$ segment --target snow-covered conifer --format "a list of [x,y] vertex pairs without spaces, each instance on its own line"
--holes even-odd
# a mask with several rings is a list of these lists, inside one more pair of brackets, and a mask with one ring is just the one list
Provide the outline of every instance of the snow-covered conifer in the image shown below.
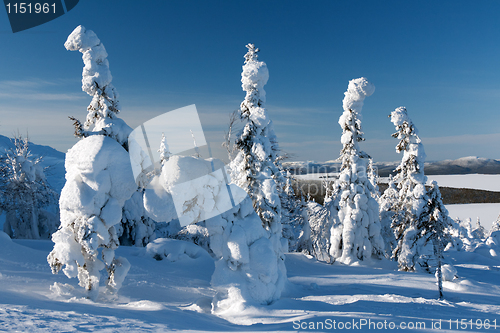
[[481,224],[480,219],[481,218],[477,217],[476,227],[471,231],[471,234],[472,238],[479,239],[485,239],[487,234],[487,233],[485,229]]
[[155,221],[149,217],[147,215],[144,205],[144,189],[139,189],[125,202],[123,207],[121,224],[117,225],[116,229],[121,245],[134,245],[138,247],[142,247],[153,241],[155,238]]
[[292,185],[292,177],[289,171],[287,169],[285,179],[285,187],[279,192],[280,196],[282,216],[281,217],[281,221],[283,229],[283,238],[288,239],[288,252],[300,252],[304,251],[308,253],[310,252],[310,228],[307,216],[307,207],[303,197],[297,198]]
[[55,231],[55,225],[43,225],[49,220],[41,218],[43,214],[42,208],[51,204],[57,202],[57,194],[50,186],[45,179],[44,169],[41,165],[42,157],[35,157],[30,154],[28,138],[23,138],[19,136],[13,139],[14,147],[7,151],[5,156],[0,157],[0,189],[1,197],[0,208],[6,212],[6,218],[3,230],[12,238],[17,238],[38,239],[42,236],[46,237]]
[[440,300],[443,296],[442,291],[442,274],[441,269],[443,256],[442,255],[443,249],[448,240],[448,236],[446,234],[446,230],[451,226],[451,219],[442,201],[441,194],[437,183],[433,181],[427,195],[427,201],[421,212],[416,222],[419,233],[415,240],[417,244],[421,244],[421,248],[429,245],[433,245],[433,255],[430,257],[421,253],[418,260],[414,259],[412,260],[431,272],[432,262],[435,261],[436,273],[438,281],[439,296]]
[[396,248],[396,241],[393,230],[391,227],[392,221],[394,214],[394,208],[398,200],[398,191],[393,179],[392,175],[390,175],[389,178],[388,188],[384,192],[382,196],[380,197],[379,202],[380,209],[379,210],[381,226],[381,234],[384,241],[386,254],[389,257],[391,257],[394,249]]
[[132,129],[121,119],[116,116],[120,111],[117,91],[111,83],[112,77],[109,67],[109,63],[107,59],[108,54],[99,39],[93,31],[87,30],[82,26],[78,26],[70,35],[64,45],[67,50],[81,52],[84,65],[82,76],[82,90],[93,98],[87,109],[88,113],[84,125],[75,118],[70,118],[74,120],[75,128],[75,134],[79,137],[86,137],[93,134],[102,134],[113,138],[126,148],[128,136]]
[[397,241],[397,245],[393,252],[393,256],[398,262],[399,270],[414,271],[420,268],[429,269],[436,257],[436,252],[431,240],[434,234],[432,220],[438,218],[436,214],[440,214],[440,220],[446,229],[451,224],[447,211],[442,203],[439,189],[435,183],[428,194],[425,187],[427,178],[424,174],[424,167],[425,155],[424,148],[418,135],[418,131],[408,115],[406,108],[400,107],[391,113],[391,122],[395,125],[397,132],[392,136],[400,140],[396,148],[397,153],[403,152],[402,162],[396,169],[397,174],[395,178],[399,188],[398,201],[393,207],[392,227]]
[[[358,143],[364,140],[361,128],[361,111],[364,99],[372,94],[375,88],[366,78],[359,78],[350,81],[343,102],[344,111],[339,120],[339,124],[343,131],[341,139],[343,146],[341,152],[342,168],[331,203],[335,203],[332,207],[338,208],[338,221],[332,224],[330,255],[345,263],[351,263],[358,260],[365,260],[370,258],[374,255],[381,256],[384,250],[383,240],[380,234],[381,228],[379,217],[379,206],[376,200],[376,189],[370,180],[367,173],[370,162],[370,157],[360,149]],[[335,209],[330,209],[330,214],[336,214]]]
[[169,159],[172,154],[170,153],[166,138],[163,132],[159,150],[158,151],[160,154],[160,162],[162,166],[168,159]]
[[494,221],[488,235],[488,237],[496,231],[499,231],[500,229],[500,215],[499,215],[496,220],[497,221]]
[[[425,154],[423,146],[418,135],[418,131],[409,117],[406,108],[400,107],[391,113],[391,122],[395,125],[397,132],[392,136],[400,140],[395,150],[399,153],[403,152],[402,162],[396,169],[397,174],[394,180],[398,183],[399,195],[398,203],[395,205],[392,226],[398,244],[393,253],[393,257],[398,261],[399,269],[407,271],[413,271],[423,249],[419,248],[421,244],[417,242],[421,230],[418,230],[417,222],[424,206],[427,200],[425,185],[427,178],[424,174],[424,168]],[[429,252],[428,248],[425,252]]]
[[[308,220],[310,228],[310,238],[311,250],[309,254],[313,255],[317,260],[326,262],[327,263],[333,263],[336,259],[330,254],[331,240],[331,230],[334,223],[338,224],[337,213],[336,215],[337,209],[335,205],[331,203],[331,197],[325,202],[325,206],[319,204],[310,200],[307,203],[307,208]],[[334,207],[334,214],[331,214],[330,207]]]
[[262,221],[263,226],[268,232],[278,257],[282,257],[285,246],[282,242],[281,205],[279,193],[284,183],[284,178],[279,166],[278,145],[272,122],[269,117],[265,105],[265,95],[264,85],[268,82],[269,74],[266,64],[258,59],[259,50],[252,44],[248,44],[241,80],[243,89],[246,93],[245,99],[240,106],[240,117],[246,123],[238,135],[235,144],[236,155],[230,164],[232,182],[244,190],[252,200],[254,209]]
[[246,96],[240,107],[240,116],[246,123],[240,132],[236,141],[235,147],[238,153],[230,165],[231,169],[231,178],[235,184],[245,190],[253,201],[255,210],[262,220],[264,227],[276,234],[281,234],[280,214],[281,215],[278,190],[276,181],[282,177],[280,171],[274,163],[278,158],[277,151],[273,149],[276,145],[276,139],[272,123],[265,107],[265,95],[264,85],[268,82],[269,74],[266,64],[258,59],[259,49],[252,44],[247,44],[248,51],[245,57],[241,81],[243,90],[246,92]]
[[99,292],[100,271],[105,268],[108,274],[107,287],[113,291],[119,289],[128,271],[130,265],[125,258],[115,257],[115,249],[119,246],[118,235],[115,226],[121,222],[124,204],[138,188],[135,182],[126,148],[127,138],[131,129],[115,115],[119,110],[116,90],[112,87],[106,51],[94,32],[79,26],[69,36],[64,46],[69,50],[77,50],[82,53],[85,65],[82,76],[82,90],[92,96],[92,101],[88,108],[87,120],[84,126],[79,126],[82,139],[67,152],[65,161],[66,175],[66,182],[60,196],[61,225],[58,231],[53,234],[54,248],[47,258],[54,274],[61,270],[70,278],[78,276],[79,284],[87,290],[90,299],[96,299]]

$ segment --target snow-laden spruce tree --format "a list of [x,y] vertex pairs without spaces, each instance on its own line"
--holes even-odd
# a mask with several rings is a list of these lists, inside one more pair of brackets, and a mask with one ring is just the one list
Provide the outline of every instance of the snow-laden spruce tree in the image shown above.
[[366,260],[375,256],[380,257],[384,251],[384,244],[380,233],[381,229],[379,217],[379,206],[376,200],[376,189],[369,178],[368,169],[370,165],[370,156],[361,150],[358,143],[364,140],[361,128],[361,111],[364,99],[374,93],[375,87],[365,78],[359,78],[350,81],[343,102],[344,111],[338,121],[343,131],[341,142],[343,146],[340,159],[342,160],[341,172],[332,197],[326,204],[330,206],[330,214],[334,214],[338,206],[338,220],[332,224],[331,236],[330,255],[343,263],[349,264],[359,260]]
[[391,113],[391,121],[398,131],[392,135],[399,140],[396,151],[403,154],[402,160],[396,171],[395,181],[399,187],[398,202],[393,207],[394,214],[392,224],[397,244],[393,252],[393,256],[398,262],[399,269],[405,271],[414,271],[420,267],[428,268],[428,263],[419,259],[432,256],[434,251],[432,246],[424,235],[423,225],[419,223],[424,207],[429,199],[425,186],[427,178],[424,174],[424,167],[425,155],[424,148],[418,135],[418,131],[409,117],[406,108],[400,107]]
[[[223,172],[225,172],[223,163],[215,159],[206,160],[192,156],[183,156],[173,155],[162,164],[161,172],[152,179],[152,189],[146,190],[146,208],[155,220],[170,221],[175,214],[165,204],[165,198],[172,197],[176,200],[178,217],[195,222],[203,220],[210,240],[207,244],[198,244],[207,249],[216,259],[215,271],[210,282],[217,292],[213,301],[213,312],[222,315],[239,310],[247,304],[268,304],[280,298],[286,279],[284,258],[276,254],[275,238],[270,237],[270,232],[263,227],[261,220],[254,210],[252,201],[245,192],[234,184],[230,184],[231,200]],[[202,226],[190,224],[184,228],[186,237],[195,235],[194,230],[202,230]],[[206,220],[203,216],[212,216]],[[191,231],[186,229],[194,227]]]
[[41,165],[42,157],[35,157],[30,154],[28,138],[18,136],[13,139],[14,147],[6,151],[6,154],[0,158],[0,191],[1,195],[0,208],[6,212],[6,219],[3,227],[4,231],[12,238],[38,239],[42,237],[49,237],[54,232],[56,227],[55,223],[44,224],[44,222],[49,222],[49,219],[42,219],[43,212],[42,208],[57,202],[57,194],[46,181],[44,169]]
[[384,241],[385,246],[386,256],[390,258],[393,252],[396,247],[396,241],[393,230],[391,227],[393,217],[395,213],[394,208],[398,201],[399,192],[394,182],[392,175],[390,175],[389,178],[388,188],[387,188],[379,199],[379,210],[381,226],[381,234]]
[[495,232],[500,230],[500,214],[494,222],[493,222],[492,226],[489,231],[488,236],[489,237]]
[[310,253],[311,251],[310,234],[310,228],[307,213],[307,206],[303,196],[299,198],[296,197],[292,184],[292,177],[289,171],[286,169],[285,185],[279,193],[280,194],[281,208],[282,215],[281,220],[283,231],[283,236],[288,242],[288,252],[303,252]]
[[115,226],[121,222],[124,203],[128,200],[137,189],[130,163],[129,156],[126,150],[127,138],[131,130],[124,122],[116,116],[119,110],[116,91],[111,84],[112,79],[105,49],[95,33],[79,25],[69,36],[65,44],[67,50],[80,51],[85,65],[82,76],[82,90],[92,96],[92,101],[88,108],[87,120],[83,126],[75,119],[76,133],[81,139],[67,152],[65,161],[66,175],[66,182],[61,194],[60,203],[61,227],[52,237],[54,248],[47,258],[54,274],[62,270],[69,278],[78,277],[80,285],[87,290],[89,298],[96,299],[99,292],[100,271],[105,268],[108,276],[106,284],[111,291],[119,289],[127,273],[130,266],[125,258],[115,257],[115,250],[119,244]]
[[242,88],[246,93],[245,100],[241,103],[239,113],[245,124],[239,134],[235,143],[236,157],[230,162],[231,178],[233,183],[245,190],[252,200],[254,209],[259,216],[265,229],[269,232],[269,236],[275,247],[276,254],[281,258],[286,247],[282,242],[281,205],[279,193],[284,183],[284,178],[279,166],[278,145],[272,122],[269,117],[265,105],[265,94],[264,85],[268,82],[269,74],[266,64],[258,59],[259,49],[252,44],[247,44],[248,51],[245,55],[245,61],[241,76]]
[[471,232],[472,239],[473,238],[481,240],[486,238],[487,234],[486,230],[485,229],[481,224],[480,219],[478,216],[477,219],[476,226]]
[[422,248],[429,246],[433,246],[433,252],[431,256],[422,254],[418,261],[420,265],[432,273],[435,267],[436,276],[438,281],[439,299],[443,299],[442,286],[442,264],[443,256],[442,254],[444,246],[448,241],[448,236],[445,231],[451,226],[451,219],[442,201],[441,194],[437,183],[433,180],[431,187],[427,193],[427,200],[416,222],[419,234],[414,241]]

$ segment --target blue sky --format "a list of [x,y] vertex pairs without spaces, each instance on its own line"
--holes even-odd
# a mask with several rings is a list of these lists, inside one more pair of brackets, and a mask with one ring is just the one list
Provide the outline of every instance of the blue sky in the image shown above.
[[395,131],[387,116],[396,107],[405,106],[419,130],[429,160],[452,159],[472,155],[498,159],[500,140],[500,37],[500,1],[172,1],[156,1],[82,0],[73,10],[55,20],[29,30],[12,34],[5,10],[0,10],[0,40],[2,47],[0,66],[0,133],[9,136],[18,131],[29,134],[32,141],[52,146],[64,152],[75,143],[69,115],[84,119],[90,98],[81,89],[81,53],[65,51],[63,44],[73,29],[80,24],[95,32],[106,47],[114,84],[121,96],[122,116],[132,128],[162,113],[196,103],[208,140],[221,141],[231,112],[237,109],[245,93],[241,90],[240,75],[247,43],[255,43],[261,50],[259,58],[267,63],[271,78],[266,86],[268,110],[282,149],[298,160],[330,160],[339,157],[341,130],[337,122],[342,110],[342,99],[349,80],[365,75],[376,87],[375,93],[366,99],[363,111],[363,128],[366,140],[361,147],[377,161],[392,161],[400,159],[394,148],[397,142],[390,135]]

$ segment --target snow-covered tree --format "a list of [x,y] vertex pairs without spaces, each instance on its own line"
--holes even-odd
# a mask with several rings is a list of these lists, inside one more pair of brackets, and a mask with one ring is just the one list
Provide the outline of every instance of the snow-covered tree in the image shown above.
[[51,233],[55,231],[56,226],[50,218],[42,218],[48,214],[44,214],[42,208],[57,202],[57,194],[50,186],[45,179],[44,169],[41,165],[42,157],[35,157],[30,154],[28,138],[23,138],[18,136],[13,139],[14,147],[8,150],[4,156],[0,157],[0,189],[1,197],[0,208],[6,212],[6,218],[3,229],[12,238],[17,238],[38,239],[42,237],[48,237]]
[[270,239],[277,257],[284,259],[284,252],[286,248],[286,241],[282,237],[281,210],[280,192],[285,182],[280,166],[280,160],[278,155],[279,149],[272,122],[269,117],[265,105],[265,95],[264,85],[268,82],[269,74],[266,64],[258,59],[259,50],[252,44],[247,44],[248,51],[245,55],[245,61],[241,76],[242,88],[246,93],[245,100],[241,103],[239,112],[242,120],[245,124],[237,136],[235,144],[236,155],[230,164],[232,182],[245,191],[252,200],[254,209],[262,221],[262,225],[269,234]]
[[163,132],[162,134],[162,138],[160,143],[160,147],[158,151],[160,154],[160,161],[161,165],[168,161],[172,154],[170,153],[168,144],[165,136]]
[[155,238],[155,222],[152,218],[148,217],[144,205],[144,189],[138,189],[124,204],[122,215],[122,222],[116,227],[120,242],[121,245],[134,245],[138,247],[142,247],[153,241]]
[[[429,269],[430,261],[436,259],[434,248],[431,240],[432,232],[429,228],[429,214],[433,214],[430,209],[436,205],[442,208],[441,212],[447,216],[447,212],[442,204],[438,187],[434,186],[432,191],[428,194],[425,187],[427,178],[424,174],[424,168],[425,154],[423,146],[418,135],[418,131],[409,117],[406,108],[400,107],[391,113],[391,122],[395,125],[397,132],[392,136],[400,140],[396,148],[397,153],[403,152],[402,162],[396,169],[397,174],[395,178],[399,188],[398,201],[393,207],[394,214],[392,224],[396,239],[397,245],[393,252],[393,257],[398,261],[399,269],[405,271],[414,271],[419,268]],[[450,221],[446,220],[447,226]]]
[[119,289],[127,273],[130,266],[125,258],[115,256],[115,250],[119,244],[118,237],[115,226],[121,222],[124,204],[138,188],[135,182],[126,148],[127,138],[131,131],[124,121],[115,116],[119,110],[116,90],[111,84],[111,77],[105,49],[95,33],[79,25],[69,36],[65,44],[67,50],[80,51],[83,55],[84,67],[82,77],[82,90],[92,96],[92,101],[88,108],[87,120],[83,127],[76,119],[77,133],[82,139],[71,148],[66,155],[65,165],[66,171],[66,182],[61,194],[60,203],[61,225],[58,231],[53,234],[54,248],[47,258],[54,274],[62,270],[69,278],[78,277],[80,285],[88,291],[89,298],[96,299],[99,292],[100,271],[105,268],[108,274],[107,287],[112,291]]
[[433,181],[427,195],[427,201],[417,222],[418,226],[421,231],[421,239],[432,243],[434,249],[433,258],[420,258],[420,264],[423,264],[430,269],[431,266],[429,260],[436,261],[436,271],[438,275],[438,279],[440,298],[442,298],[442,292],[441,269],[443,256],[442,255],[444,246],[448,242],[449,236],[445,233],[452,223],[447,210],[443,204],[440,191],[437,183]]
[[499,231],[500,229],[500,215],[499,215],[496,220],[497,221],[494,221],[488,235],[488,237],[496,231]]
[[268,82],[269,74],[266,64],[258,59],[259,49],[252,44],[247,44],[248,51],[245,57],[241,81],[243,90],[246,92],[246,96],[240,107],[240,116],[246,123],[240,132],[235,144],[237,154],[230,164],[232,181],[238,186],[246,191],[252,200],[254,208],[261,219],[265,228],[269,230],[274,234],[281,235],[281,225],[280,221],[281,209],[278,190],[278,186],[282,179],[282,175],[275,163],[278,159],[277,142],[272,123],[265,107],[265,95],[264,85]]
[[[336,222],[338,225],[337,214],[337,209],[336,207],[329,198],[325,203],[326,205],[324,206],[310,200],[307,203],[307,211],[310,228],[310,235],[311,251],[309,254],[313,255],[317,260],[326,262],[327,263],[333,263],[336,259],[330,254],[331,242],[331,235],[332,225]],[[330,208],[334,207],[333,213],[332,215]]]
[[[234,184],[229,184],[235,206],[230,201],[225,180],[219,170],[224,170],[222,162],[214,159],[206,160],[190,156],[182,156],[174,155],[162,165],[161,172],[153,178],[154,190],[148,188],[146,198],[146,208],[153,218],[160,221],[170,221],[173,215],[169,208],[164,206],[164,201],[155,198],[174,197],[177,203],[176,208],[179,218],[186,218],[193,222],[205,220],[204,223],[189,224],[174,237],[189,240],[207,249],[216,258],[216,267],[211,283],[217,292],[213,304],[214,312],[221,313],[229,309],[237,309],[247,303],[268,304],[280,298],[286,279],[286,271],[284,263],[284,257],[277,254],[275,241],[281,241],[270,236],[270,231],[264,228],[261,220],[254,210],[252,202],[245,192]],[[212,162],[218,172],[212,172]],[[203,214],[213,217],[204,219]],[[199,236],[197,240],[193,239],[195,235]]]
[[121,111],[117,91],[111,83],[112,77],[109,67],[109,63],[107,59],[108,54],[99,39],[93,31],[87,30],[82,26],[78,26],[70,35],[64,45],[67,50],[81,52],[84,65],[82,76],[82,90],[92,97],[92,101],[87,108],[88,112],[86,119],[83,125],[77,118],[69,117],[74,121],[75,129],[75,135],[80,138],[90,136],[88,135],[102,134],[113,138],[126,148],[128,137],[132,129],[121,119],[116,116]]
[[487,234],[487,233],[485,229],[481,224],[480,219],[481,218],[477,217],[476,227],[471,231],[471,234],[472,238],[479,239],[485,239]]
[[361,111],[364,99],[374,93],[375,87],[365,78],[359,78],[350,81],[343,102],[344,111],[339,120],[339,124],[343,131],[341,139],[343,146],[341,153],[342,166],[339,178],[330,203],[330,214],[335,214],[338,207],[338,221],[332,224],[330,255],[344,263],[349,264],[356,261],[370,259],[372,255],[379,256],[383,254],[384,244],[380,234],[381,228],[379,217],[379,206],[376,200],[376,189],[370,180],[367,172],[370,165],[370,157],[360,149],[358,143],[364,140],[361,128]]
[[288,239],[288,252],[305,252],[310,253],[311,249],[310,238],[310,228],[307,215],[307,206],[303,196],[299,198],[296,197],[292,184],[292,177],[289,171],[286,170],[285,185],[283,189],[279,192],[280,196],[281,208],[282,214],[281,221],[283,229],[283,238]]
[[393,217],[395,213],[395,206],[398,200],[398,191],[393,179],[392,175],[390,175],[389,178],[388,188],[384,191],[383,195],[379,199],[379,210],[381,226],[381,234],[384,241],[385,246],[386,256],[391,257],[394,249],[396,248],[396,241],[393,230],[391,227]]

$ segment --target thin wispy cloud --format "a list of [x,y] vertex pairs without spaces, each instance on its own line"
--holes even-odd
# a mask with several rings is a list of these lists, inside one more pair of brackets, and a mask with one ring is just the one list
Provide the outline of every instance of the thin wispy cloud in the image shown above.
[[64,89],[66,80],[61,80],[49,81],[36,78],[31,78],[24,80],[8,80],[0,81],[0,99],[7,100],[12,99],[18,100],[43,101],[72,101],[79,100],[86,98],[86,94],[79,92],[77,93],[57,92]]

